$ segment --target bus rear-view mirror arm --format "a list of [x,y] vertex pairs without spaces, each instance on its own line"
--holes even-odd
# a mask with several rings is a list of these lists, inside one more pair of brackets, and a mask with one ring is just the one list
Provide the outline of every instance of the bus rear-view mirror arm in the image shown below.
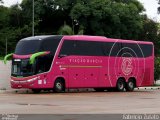
[[4,64],[6,64],[8,59],[13,56],[13,53],[9,53],[11,54],[7,54],[4,58]]
[[48,55],[50,52],[51,51],[45,51],[41,52],[38,52],[31,55],[30,60],[30,64],[33,64],[34,63],[36,58],[40,56]]

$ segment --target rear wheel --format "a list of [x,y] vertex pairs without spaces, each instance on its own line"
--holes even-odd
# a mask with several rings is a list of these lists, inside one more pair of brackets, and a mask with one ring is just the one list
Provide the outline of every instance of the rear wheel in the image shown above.
[[133,79],[129,79],[126,86],[126,90],[132,92],[134,89],[136,85],[134,80]]
[[118,79],[116,87],[118,91],[123,92],[125,88],[125,84],[126,84],[124,79],[120,78],[121,79]]
[[54,87],[54,91],[60,93],[60,92],[64,92],[65,90],[65,84],[63,80],[61,79],[57,79],[55,82]]
[[36,94],[40,93],[41,91],[41,89],[32,89],[32,92]]

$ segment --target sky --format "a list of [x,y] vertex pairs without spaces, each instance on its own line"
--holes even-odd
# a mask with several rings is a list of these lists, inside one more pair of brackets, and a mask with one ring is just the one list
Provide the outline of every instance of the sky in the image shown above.
[[157,14],[157,9],[159,5],[158,4],[158,0],[137,0],[139,1],[143,4],[145,9],[146,9],[146,14],[147,12],[148,17],[158,22],[160,22],[160,15]]
[[[146,10],[146,12],[149,18],[150,18],[158,22],[160,22],[160,15],[157,14],[157,9],[158,5],[157,2],[159,1],[155,0],[137,0],[139,1],[143,4]],[[3,0],[6,7],[7,5],[8,7],[12,5],[17,3],[18,2],[19,3],[23,0]]]

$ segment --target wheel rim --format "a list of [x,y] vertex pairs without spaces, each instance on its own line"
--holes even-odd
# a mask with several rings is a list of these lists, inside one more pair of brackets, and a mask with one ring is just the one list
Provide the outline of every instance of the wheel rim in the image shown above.
[[120,90],[124,89],[124,85],[123,82],[119,82],[118,86]]
[[133,89],[134,87],[134,83],[133,82],[129,82],[128,84],[129,88]]
[[62,88],[62,84],[61,83],[57,83],[56,85],[56,89],[57,87],[60,91]]

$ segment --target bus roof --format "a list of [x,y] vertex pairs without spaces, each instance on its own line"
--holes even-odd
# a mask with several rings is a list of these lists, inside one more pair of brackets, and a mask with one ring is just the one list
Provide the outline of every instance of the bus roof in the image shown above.
[[59,35],[44,35],[40,36],[34,36],[25,38],[20,41],[29,40],[44,40],[50,38],[57,38],[55,37],[71,40],[78,40],[95,41],[110,42],[118,42],[129,43],[133,43],[146,44],[150,44],[154,45],[153,44],[152,42],[145,41],[129,40],[119,39],[109,38],[102,36],[98,36],[82,35],[63,35],[65,36]]
[[51,38],[60,37],[64,37],[60,35],[42,35],[40,36],[33,36],[22,39],[21,40],[21,41],[30,40],[43,40],[47,38]]
[[144,41],[131,40],[119,39],[109,38],[102,36],[96,36],[82,35],[73,35],[69,36],[65,36],[62,38],[67,39],[74,40],[72,39],[76,40],[80,40],[93,41],[102,41],[107,42],[105,41],[112,42],[119,42],[128,43],[132,43],[147,44],[152,44],[153,46],[153,43],[152,42]]

